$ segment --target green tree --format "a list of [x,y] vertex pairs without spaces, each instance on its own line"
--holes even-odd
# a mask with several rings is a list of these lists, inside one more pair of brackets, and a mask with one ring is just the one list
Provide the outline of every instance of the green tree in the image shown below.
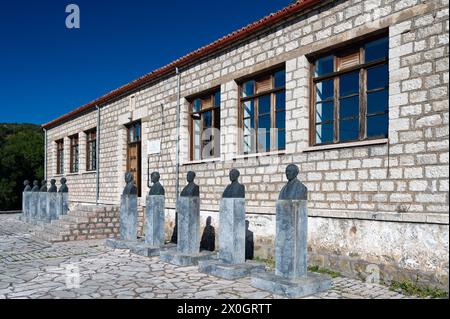
[[26,124],[0,124],[0,210],[13,210],[20,209],[21,205],[23,186],[23,182],[26,178],[31,182],[35,179],[42,180],[44,175],[44,135],[40,127],[36,125]]

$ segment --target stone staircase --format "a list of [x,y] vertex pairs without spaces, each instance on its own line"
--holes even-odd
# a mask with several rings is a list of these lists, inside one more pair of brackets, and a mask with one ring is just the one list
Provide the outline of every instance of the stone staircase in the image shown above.
[[101,239],[117,237],[119,233],[119,208],[114,206],[77,205],[73,210],[69,211],[67,215],[62,216],[57,220],[53,220],[51,223],[38,225],[34,233],[36,237],[48,242],[60,242],[93,239]]

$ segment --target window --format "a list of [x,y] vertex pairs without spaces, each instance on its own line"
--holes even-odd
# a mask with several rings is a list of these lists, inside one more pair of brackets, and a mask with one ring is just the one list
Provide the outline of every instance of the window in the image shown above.
[[140,142],[141,140],[141,122],[136,122],[127,126],[128,132],[128,144]]
[[241,145],[241,153],[245,154],[254,153],[258,153],[285,149],[285,69],[267,73],[254,79],[248,80],[241,84],[240,89],[240,127],[242,128]]
[[141,122],[139,121],[130,124],[126,126],[127,128],[128,141],[127,142],[127,172],[133,173],[134,181],[138,189],[138,196],[141,197],[141,164],[142,160],[141,155],[141,141],[142,129]]
[[190,108],[190,160],[200,160],[210,158],[216,158],[220,156],[220,105],[221,99],[219,90],[213,92],[194,99],[191,103]]
[[71,137],[70,138],[70,172],[73,173],[77,173],[79,170],[79,141],[78,134]]
[[57,141],[56,140],[57,152],[57,174],[60,175],[64,174],[64,140],[62,139]]
[[341,50],[315,60],[313,64],[313,83],[311,123],[311,145],[328,144],[388,137],[388,37],[383,37],[355,46],[350,49]]
[[97,145],[96,136],[96,129],[93,129],[87,132],[86,131],[87,150],[86,155],[87,153],[87,165],[86,167],[87,171],[95,171],[97,168],[97,154],[96,149]]

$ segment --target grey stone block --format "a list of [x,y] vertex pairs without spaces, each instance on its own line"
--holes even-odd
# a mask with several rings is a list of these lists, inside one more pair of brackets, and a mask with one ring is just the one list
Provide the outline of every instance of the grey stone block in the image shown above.
[[252,286],[272,293],[290,298],[296,298],[308,296],[320,292],[325,291],[331,288],[331,277],[322,274],[312,273],[307,273],[307,276],[296,278],[284,278],[273,273],[259,273],[252,276],[251,282]]
[[220,221],[219,236],[220,247],[219,254],[219,258],[223,263],[236,264],[241,264],[245,263],[245,236],[246,232],[245,227],[245,198],[223,198],[220,202],[220,206],[219,223]]
[[29,221],[35,220],[39,218],[39,192],[32,192],[30,203],[30,216]]
[[138,241],[131,241],[114,238],[108,238],[105,242],[105,246],[114,249],[129,249],[138,243],[136,242]]
[[197,265],[199,261],[206,260],[210,259],[215,257],[215,253],[208,251],[204,251],[192,254],[188,254],[180,252],[177,248],[173,248],[160,252],[160,259],[164,262],[180,266],[188,266]]
[[157,247],[164,245],[165,233],[165,196],[161,195],[151,195],[147,197],[146,206],[146,212],[145,235],[145,243],[150,246]]
[[60,216],[67,215],[68,211],[68,193],[63,193],[59,192],[61,193],[57,193],[57,213],[58,219]]
[[27,222],[28,222],[31,216],[30,211],[31,200],[32,194],[31,192],[23,192],[22,207],[23,214],[22,215],[22,221]]
[[148,257],[160,256],[161,251],[162,251],[175,248],[177,246],[174,244],[170,244],[158,246],[152,246],[143,242],[138,242],[130,247],[130,251],[135,254],[143,256]]
[[47,197],[48,193],[46,192],[39,192],[38,195],[38,212],[37,219],[41,220],[42,221],[48,221],[47,212]]
[[178,218],[178,233],[177,248],[180,253],[188,255],[194,255],[199,252],[200,240],[200,201],[199,197],[179,197],[177,206]]
[[133,194],[126,194],[121,196],[120,219],[120,238],[125,241],[137,241],[137,228],[138,224],[137,217],[137,195]]
[[232,280],[252,275],[261,272],[265,271],[265,264],[249,261],[243,263],[237,264],[233,264],[225,263],[220,260],[207,260],[198,262],[199,268],[198,267],[199,272],[206,273],[218,277],[230,280]]
[[307,272],[307,200],[278,200],[276,206],[276,227],[275,250],[275,274],[282,277],[289,278],[295,278],[304,276]]

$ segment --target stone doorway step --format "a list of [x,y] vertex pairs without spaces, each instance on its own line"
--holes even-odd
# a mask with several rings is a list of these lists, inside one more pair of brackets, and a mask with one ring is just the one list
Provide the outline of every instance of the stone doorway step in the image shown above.
[[62,242],[83,240],[92,239],[101,239],[117,237],[119,233],[119,207],[114,206],[77,205],[73,210],[69,211],[67,215],[61,216],[59,220],[54,220],[50,223],[37,225],[34,236],[48,242]]

